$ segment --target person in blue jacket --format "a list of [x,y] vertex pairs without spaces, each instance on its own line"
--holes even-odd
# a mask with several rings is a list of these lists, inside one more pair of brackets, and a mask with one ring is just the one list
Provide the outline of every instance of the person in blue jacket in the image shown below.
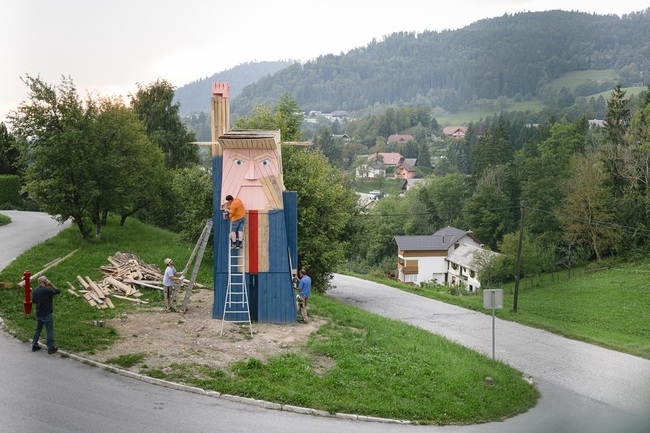
[[303,323],[307,323],[307,311],[308,299],[310,295],[311,285],[311,279],[303,268],[299,272],[300,278],[298,282],[298,286],[295,288],[298,292],[298,306],[301,317]]

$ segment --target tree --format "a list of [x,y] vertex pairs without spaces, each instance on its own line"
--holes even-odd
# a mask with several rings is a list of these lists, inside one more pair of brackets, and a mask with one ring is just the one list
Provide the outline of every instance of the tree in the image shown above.
[[283,141],[299,141],[301,138],[301,127],[303,119],[303,113],[296,99],[288,92],[286,92],[281,95],[278,103],[275,108],[276,120],[276,127],[281,130]]
[[427,212],[427,217],[422,219],[426,220],[434,227],[442,227],[447,226],[464,227],[465,225],[463,214],[463,209],[466,201],[470,193],[467,182],[458,173],[446,175],[440,178],[433,178],[424,185],[419,187],[415,190],[419,196],[419,201],[421,201]]
[[[347,230],[349,221],[357,213],[356,194],[350,190],[343,172],[333,168],[321,151],[315,151],[289,146],[282,146],[282,165],[285,188],[298,192],[298,239],[299,267],[307,269],[311,277],[315,290],[325,291],[331,278],[331,274],[344,259],[350,235]],[[257,105],[251,118],[238,118],[236,124],[238,128],[280,130],[283,141],[300,141],[299,127],[302,120],[302,113],[295,99],[285,93],[277,106]]]
[[343,145],[341,141],[334,138],[330,129],[325,126],[320,126],[317,134],[314,140],[314,144],[317,148],[321,149],[323,153],[328,159],[331,165],[337,167],[341,167],[343,162]]
[[238,117],[235,122],[235,127],[241,129],[255,129],[280,130],[282,140],[286,142],[291,141],[301,141],[301,133],[300,128],[302,124],[303,116],[302,111],[299,106],[296,99],[291,96],[287,91],[281,96],[277,105],[273,106],[263,104],[259,104],[254,107],[253,112],[250,117]]
[[195,141],[195,134],[188,131],[181,121],[179,115],[180,104],[172,104],[175,88],[165,80],[159,80],[146,86],[139,85],[135,96],[131,95],[131,106],[135,114],[144,124],[150,140],[164,152],[166,167],[171,169],[187,167],[199,162],[197,146],[191,143]]
[[96,174],[90,164],[97,154],[92,138],[92,125],[96,117],[96,108],[92,101],[88,101],[87,108],[79,97],[71,78],[63,77],[61,83],[56,87],[50,86],[39,78],[27,75],[23,80],[29,90],[29,103],[23,101],[16,110],[8,115],[16,135],[26,138],[24,151],[30,162],[26,170],[26,190],[39,204],[43,210],[61,222],[72,218],[78,227],[83,239],[87,239],[91,231],[90,216],[92,201],[101,194],[96,182]]
[[377,202],[364,214],[360,218],[366,221],[363,232],[356,234],[358,238],[363,238],[364,250],[359,252],[370,266],[377,266],[388,257],[395,257],[396,251],[396,246],[394,240],[394,236],[407,234],[405,231],[405,225],[407,218],[412,217],[419,212],[415,209],[408,209],[404,204],[407,199],[397,196],[390,196],[382,199]]
[[17,111],[9,114],[16,134],[25,139],[24,152],[30,163],[26,169],[26,190],[46,212],[62,221],[72,218],[80,230],[82,239],[89,238],[94,222],[96,235],[100,237],[108,212],[120,212],[133,207],[150,195],[159,178],[158,174],[162,172],[162,154],[149,141],[141,123],[120,101],[109,99],[93,99],[89,96],[84,102],[80,99],[71,78],[64,77],[58,87],[49,86],[39,78],[27,76],[24,80],[30,91],[30,103],[22,102]]
[[162,151],[149,140],[144,126],[130,109],[125,106],[120,100],[105,98],[99,101],[99,112],[95,123],[93,139],[97,146],[98,153],[93,165],[95,172],[103,174],[98,178],[98,184],[103,194],[95,199],[93,220],[98,230],[97,235],[101,234],[101,226],[106,224],[106,216],[109,211],[121,215],[120,226],[128,217],[160,200],[161,192],[164,187],[164,157]]
[[183,206],[179,208],[178,217],[178,229],[182,238],[188,241],[195,242],[200,236],[207,220],[212,217],[213,205],[213,198],[212,177],[210,173],[198,166],[193,166],[186,168],[174,171],[171,181],[171,192],[174,197],[192,197],[192,200],[186,200]]
[[322,152],[314,152],[304,149],[287,146],[282,149],[282,160],[285,187],[289,190],[295,190],[298,194],[298,239],[299,267],[308,269],[316,290],[325,291],[335,269],[344,261],[347,247],[351,236],[347,229],[348,223],[357,212],[356,195],[348,187],[346,179],[342,172],[331,167]]
[[614,250],[619,240],[620,233],[611,227],[615,213],[611,205],[613,198],[611,191],[606,187],[606,172],[598,154],[577,155],[572,159],[570,170],[572,174],[563,185],[567,192],[561,210],[564,216],[562,219],[568,239],[574,241],[579,245],[589,245],[599,262],[602,258],[603,253]]
[[559,222],[553,212],[561,203],[565,195],[563,183],[570,175],[569,162],[573,154],[584,152],[586,145],[586,135],[577,125],[556,123],[551,128],[547,136],[534,146],[526,146],[520,151],[518,156],[525,155],[518,159],[521,189],[521,200],[528,207],[543,211],[530,213],[526,219],[526,228],[535,236],[545,235],[550,243],[556,243],[561,232]]
[[498,123],[490,129],[483,139],[479,140],[475,146],[471,154],[472,168],[472,174],[479,179],[485,171],[490,167],[506,164],[512,160],[513,154],[508,133],[504,120],[500,119]]
[[446,153],[447,159],[451,165],[455,167],[461,174],[471,174],[471,154],[470,143],[465,139],[452,140],[452,141],[446,149]]
[[506,233],[510,233],[516,225],[513,216],[513,211],[511,195],[511,179],[506,166],[489,167],[479,181],[473,195],[465,202],[465,220],[468,226],[482,242],[494,249]]
[[20,174],[20,151],[18,147],[14,136],[8,130],[4,123],[0,122],[0,175],[13,174]]
[[417,165],[423,167],[431,167],[431,156],[428,144],[422,142],[419,146]]
[[488,250],[480,250],[475,253],[471,263],[478,275],[483,290],[488,289],[493,287],[504,279],[502,273],[499,261],[499,256]]
[[[640,100],[639,104],[627,127],[619,134],[620,141],[614,142],[610,133],[605,133],[595,136],[603,141],[598,149],[604,154],[602,158],[607,174],[607,187],[611,189],[616,204],[613,208],[616,213],[616,221],[620,224],[645,230],[650,226],[650,95],[650,88]],[[635,234],[626,240],[628,246],[648,244],[646,237]]]
[[[543,269],[542,265],[544,261],[542,258],[544,254],[544,248],[534,240],[533,236],[526,230],[523,231],[520,270],[521,276],[532,277],[540,273]],[[506,234],[498,244],[499,250],[503,255],[500,259],[504,272],[511,277],[514,277],[516,273],[516,263],[519,247],[519,231]]]
[[607,113],[604,120],[605,126],[604,130],[610,142],[616,144],[621,144],[626,129],[629,123],[629,118],[630,112],[627,106],[629,101],[625,97],[626,91],[622,90],[620,82],[615,87],[611,95],[611,99],[607,101]]

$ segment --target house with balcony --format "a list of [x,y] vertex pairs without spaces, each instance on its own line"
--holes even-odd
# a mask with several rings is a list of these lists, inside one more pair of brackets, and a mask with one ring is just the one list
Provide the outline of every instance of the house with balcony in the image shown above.
[[480,249],[482,245],[472,232],[448,226],[430,235],[408,236],[395,236],[394,239],[397,245],[397,256],[398,262],[397,277],[399,281],[418,286],[423,282],[434,282],[438,284],[447,284],[449,280],[449,266],[448,257],[457,249],[466,244]]
[[480,274],[480,270],[483,264],[496,258],[499,254],[493,251],[467,244],[463,244],[450,253],[446,260],[448,264],[447,275],[448,284],[463,287],[469,292],[476,292],[481,287]]

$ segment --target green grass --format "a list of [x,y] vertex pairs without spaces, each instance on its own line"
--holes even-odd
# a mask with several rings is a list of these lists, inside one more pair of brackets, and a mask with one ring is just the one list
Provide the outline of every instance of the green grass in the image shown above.
[[[611,81],[615,82],[618,78],[616,73],[612,70],[585,70],[583,71],[571,71],[550,82],[549,85],[559,91],[562,88],[574,89],[579,85],[583,84],[589,81],[601,82],[606,81]],[[460,111],[453,114],[439,110],[433,113],[440,125],[466,125],[472,122],[477,123],[482,120],[499,114],[502,110],[480,110]],[[528,101],[515,102],[513,98],[507,98],[508,106],[504,111],[539,112],[547,108],[546,104],[535,98]],[[643,91],[647,90],[647,86],[643,87],[631,87],[623,88],[628,98],[633,95],[637,96]],[[587,96],[587,99],[593,97],[597,99],[601,96],[607,100],[611,99],[611,90]],[[492,100],[496,105],[497,100]]]
[[[93,320],[108,320],[123,312],[129,312],[139,308],[131,302],[115,298],[112,302],[119,308],[102,310],[92,309],[84,299],[75,297],[67,292],[69,282],[78,288],[77,275],[99,280],[102,276],[100,266],[109,264],[107,258],[119,251],[137,254],[144,262],[156,264],[163,270],[165,257],[172,257],[178,265],[179,272],[191,255],[194,245],[180,241],[177,235],[142,223],[135,219],[128,219],[123,227],[119,226],[117,218],[110,218],[108,225],[104,228],[102,238],[83,242],[76,227],[69,228],[25,253],[0,272],[0,281],[16,284],[22,280],[24,272],[28,269],[33,275],[55,259],[65,256],[80,247],[79,251],[49,270],[46,275],[62,292],[55,301],[55,331],[57,346],[75,352],[101,350],[114,342],[118,336],[113,328],[93,326]],[[26,315],[24,311],[24,291],[20,289],[0,289],[0,314],[20,340],[26,341],[32,337],[35,322],[34,315]],[[206,255],[196,281],[211,286],[213,279],[211,258]],[[144,295],[141,299],[151,302],[150,306],[164,306],[163,293],[154,289],[140,288]]]
[[[142,374],[190,384],[221,392],[330,411],[409,420],[420,423],[461,424],[497,421],[526,411],[536,404],[539,395],[535,387],[524,380],[520,372],[426,331],[365,312],[315,293],[310,302],[310,313],[325,318],[327,323],[311,336],[308,344],[292,353],[262,361],[254,358],[236,364],[226,371],[195,363],[172,364],[162,368],[150,368],[143,363],[139,368]],[[66,293],[67,281],[74,282],[77,275],[99,278],[99,266],[107,264],[107,257],[118,251],[135,253],[148,263],[160,263],[168,256],[185,264],[194,246],[180,241],[176,235],[130,220],[121,228],[112,218],[100,239],[81,243],[76,227],[70,228],[19,257],[0,273],[0,281],[19,282],[25,269],[36,272],[56,258],[64,256],[81,246],[81,250],[48,272],[48,277],[64,291],[55,301],[55,332],[57,345],[67,351],[82,353],[98,352],[116,342],[119,337],[112,326],[98,327],[93,325],[93,320],[107,319],[139,309],[145,312],[152,307],[159,309],[164,305],[160,291],[141,289],[151,303],[137,307],[126,301],[115,299],[116,310],[99,310],[92,308],[83,300]],[[34,315],[25,315],[23,307],[24,291],[19,289],[0,289],[0,315],[17,338],[25,341],[31,338],[35,324]],[[132,353],[108,361],[130,369],[144,361],[141,353]],[[198,282],[212,286],[211,259],[204,259]],[[487,375],[493,378],[492,385],[485,382]]]
[[[647,282],[650,272],[650,260],[642,263],[606,268],[599,270],[581,269],[573,272],[571,278],[566,271],[544,276],[542,280],[522,279],[519,288],[517,312],[513,312],[514,298],[514,287],[512,283],[503,286],[504,294],[504,308],[495,312],[497,317],[542,329],[574,339],[650,359],[650,293]],[[464,295],[453,295],[441,287],[420,288],[380,278],[371,278],[377,282],[388,284],[424,296],[491,314],[491,310],[483,309],[482,294]]]
[[573,71],[566,73],[550,82],[550,85],[558,90],[562,88],[574,89],[576,87],[589,81],[599,82],[600,83],[606,81],[616,81],[618,77],[614,70],[608,69],[606,70],[591,70]]
[[108,359],[106,362],[110,364],[116,365],[123,368],[130,368],[142,362],[146,358],[146,354],[142,353],[132,354],[122,355],[118,357]]
[[[420,423],[447,424],[479,423],[503,419],[524,412],[534,405],[539,395],[533,386],[523,380],[521,373],[502,363],[490,361],[484,356],[421,329],[365,312],[315,293],[310,301],[312,314],[327,318],[329,322],[312,335],[305,351],[275,357],[265,362],[255,359],[237,363],[227,372],[197,364],[172,364],[167,369],[150,372],[157,377],[172,380],[180,380],[194,386],[226,393],[328,411],[409,420]],[[489,376],[495,380],[491,386],[484,379]]]
[[[623,87],[622,90],[626,92],[625,96],[627,100],[633,95],[637,97],[643,92],[647,90],[647,86],[645,87]],[[588,96],[588,98],[595,97],[593,98],[597,99],[601,96],[606,100],[610,100],[612,91],[607,91]]]
[[356,179],[355,191],[362,193],[367,193],[374,190],[378,190],[385,194],[398,195],[401,191],[403,185],[403,181],[392,178],[388,178],[381,180],[371,178],[367,179]]
[[8,224],[11,222],[11,218],[5,215],[0,213],[0,226]]

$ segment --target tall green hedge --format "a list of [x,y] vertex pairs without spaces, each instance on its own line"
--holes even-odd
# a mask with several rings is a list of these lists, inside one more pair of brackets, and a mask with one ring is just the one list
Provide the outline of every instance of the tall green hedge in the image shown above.
[[20,205],[20,177],[17,175],[0,175],[0,209],[5,209],[15,207]]

